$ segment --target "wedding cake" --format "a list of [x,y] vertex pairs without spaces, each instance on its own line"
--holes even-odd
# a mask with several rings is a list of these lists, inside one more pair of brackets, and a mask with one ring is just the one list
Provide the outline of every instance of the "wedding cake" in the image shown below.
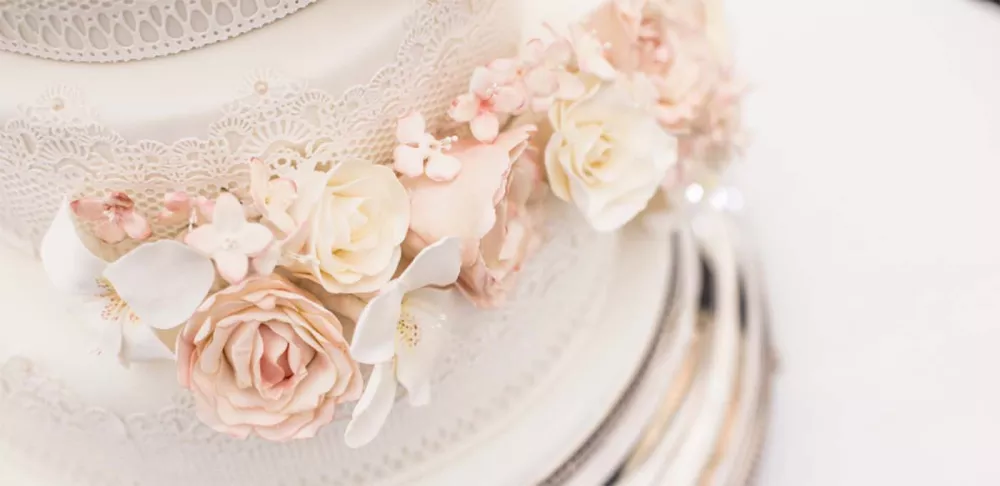
[[[761,408],[762,318],[742,301],[757,294],[727,218],[715,214],[736,198],[711,186],[738,144],[740,88],[733,77],[717,3],[703,0],[621,0],[533,5],[521,0],[142,0],[0,0],[0,233],[7,244],[1,249],[0,301],[6,322],[0,335],[0,479],[4,484],[79,485],[291,485],[600,483],[625,470],[644,483],[742,482],[752,460],[726,447],[760,442],[753,418]],[[710,217],[691,217],[697,202],[716,208]],[[713,311],[706,314],[705,292],[715,295]],[[638,467],[677,461],[675,469]],[[657,416],[665,433],[648,432]]]

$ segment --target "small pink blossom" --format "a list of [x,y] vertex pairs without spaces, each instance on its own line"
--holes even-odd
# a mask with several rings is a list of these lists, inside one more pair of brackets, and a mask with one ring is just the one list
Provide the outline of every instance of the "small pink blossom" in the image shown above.
[[182,190],[166,193],[164,200],[164,208],[157,217],[157,221],[164,224],[172,224],[187,223],[193,225],[211,222],[211,216],[214,210],[214,201],[203,196],[192,196]]
[[573,60],[573,50],[568,40],[558,37],[555,41],[548,43],[540,39],[533,39],[527,43],[522,54],[523,66],[523,81],[528,92],[531,96],[531,110],[538,112],[545,112],[556,99],[570,100],[583,96],[587,87],[580,78],[567,70]]
[[432,180],[440,182],[451,181],[457,176],[461,169],[461,165],[458,159],[444,153],[451,149],[452,144],[457,141],[457,137],[449,137],[439,140],[432,135],[426,132],[426,122],[421,113],[413,113],[399,120],[396,133],[399,144],[394,152],[394,169],[401,174],[411,177],[418,177],[425,174]]
[[71,209],[76,216],[87,221],[99,222],[95,230],[96,236],[106,243],[114,244],[122,241],[127,238],[142,240],[149,238],[151,234],[151,229],[147,220],[136,211],[134,201],[126,194],[122,192],[114,192],[103,198],[93,197],[76,199],[70,203]]
[[212,223],[199,226],[185,236],[185,243],[213,260],[220,275],[231,284],[236,284],[245,279],[249,272],[250,259],[265,253],[274,239],[272,232],[265,226],[247,221],[244,208],[236,197],[228,193],[224,193],[217,199],[213,214]]
[[471,131],[476,139],[483,142],[493,142],[499,133],[501,115],[519,113],[525,106],[527,99],[524,88],[516,76],[517,69],[512,70],[510,60],[498,60],[485,67],[480,67],[475,70],[470,81],[470,92],[459,96],[453,102],[448,114],[456,121],[470,124]]
[[251,172],[251,179],[250,192],[254,208],[265,220],[273,224],[283,233],[291,233],[299,226],[291,215],[290,210],[298,195],[298,187],[294,180],[287,178],[271,178],[270,168],[261,160],[254,157],[250,162]]

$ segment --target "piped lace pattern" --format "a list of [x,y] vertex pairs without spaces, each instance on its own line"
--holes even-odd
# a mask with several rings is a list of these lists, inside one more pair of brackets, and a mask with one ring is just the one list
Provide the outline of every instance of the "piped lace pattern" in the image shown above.
[[[448,457],[488,429],[514,416],[544,384],[556,366],[596,326],[614,267],[616,236],[597,237],[565,204],[552,204],[548,243],[523,271],[515,294],[501,310],[467,312],[462,331],[439,367],[433,407],[398,407],[377,440],[359,452],[347,449],[342,442],[345,413],[314,440],[291,444],[232,440],[202,426],[186,396],[157,412],[123,416],[83,401],[39,363],[16,357],[0,365],[0,455],[33,461],[85,485],[263,484],[274,485],[369,485]],[[27,250],[35,249],[63,197],[124,189],[134,196],[140,210],[151,215],[167,191],[181,190],[206,195],[247,185],[246,159],[258,155],[277,169],[311,158],[325,162],[357,158],[380,162],[388,161],[394,144],[393,129],[399,115],[419,110],[439,129],[451,99],[465,89],[472,69],[486,60],[509,54],[519,38],[517,34],[519,2],[500,0],[437,0],[418,7],[394,62],[375,74],[370,82],[337,96],[267,72],[256,75],[202,136],[167,143],[151,140],[130,141],[98,121],[100,116],[85,103],[84,95],[69,88],[52,89],[0,129],[0,228],[8,241]],[[175,229],[160,227],[156,235],[165,236]]]
[[116,62],[144,59],[177,53],[228,39],[271,23],[307,6],[317,0],[8,0],[0,2],[0,50],[54,60],[84,62]]
[[[511,54],[520,40],[520,2],[497,0],[437,0],[417,6],[394,62],[378,71],[368,84],[356,86],[338,96],[267,71],[254,74],[230,104],[223,107],[216,122],[191,132],[208,134],[167,143],[154,140],[127,140],[113,128],[99,123],[99,113],[87,105],[85,95],[69,87],[53,88],[33,103],[23,106],[20,115],[0,128],[0,232],[6,241],[22,249],[36,248],[64,196],[125,191],[135,199],[139,212],[154,215],[167,192],[179,190],[213,197],[223,190],[235,190],[248,184],[247,160],[256,155],[277,169],[312,158],[325,165],[339,160],[360,159],[381,163],[390,161],[395,142],[394,129],[398,117],[418,110],[431,120],[430,129],[440,129],[453,96],[465,90],[473,69],[487,60]],[[171,237],[179,228],[154,227],[155,237]]]

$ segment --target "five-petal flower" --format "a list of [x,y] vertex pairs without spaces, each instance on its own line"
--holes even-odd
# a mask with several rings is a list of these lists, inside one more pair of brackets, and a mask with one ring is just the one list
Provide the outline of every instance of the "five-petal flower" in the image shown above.
[[461,165],[458,159],[443,152],[451,149],[452,144],[457,141],[457,137],[449,137],[439,140],[432,135],[426,132],[426,122],[422,114],[415,112],[400,119],[398,123],[396,133],[399,144],[394,152],[394,169],[401,174],[411,177],[418,177],[424,174],[432,180],[440,182],[451,181],[458,175]]
[[151,229],[146,219],[136,211],[134,201],[126,194],[122,192],[114,192],[105,197],[91,197],[78,199],[71,202],[70,207],[73,213],[83,220],[99,222],[95,229],[96,236],[105,242],[114,244],[123,241],[126,237],[142,241],[151,235]]
[[461,267],[461,242],[459,238],[446,238],[424,249],[398,278],[385,285],[377,296],[372,299],[361,313],[351,346],[351,354],[358,362],[374,365],[374,369],[346,430],[345,439],[350,447],[359,447],[371,441],[382,427],[394,403],[398,382],[407,390],[410,404],[414,406],[426,405],[430,400],[430,380],[434,362],[445,338],[443,308],[451,292],[426,287],[442,287],[452,284],[457,280]]
[[228,282],[234,284],[243,280],[248,275],[250,259],[265,252],[274,239],[273,232],[263,225],[247,221],[243,206],[235,196],[229,193],[223,193],[216,201],[211,223],[197,227],[185,236],[185,243],[212,259],[215,263],[220,275]]
[[448,114],[456,121],[469,124],[473,135],[478,141],[491,142],[499,135],[500,125],[500,115],[517,113],[526,105],[526,95],[522,86],[508,69],[500,69],[498,64],[493,66],[479,67],[473,72],[470,84],[470,92],[459,96],[453,102]]
[[124,365],[137,361],[173,358],[170,348],[155,334],[154,330],[168,330],[183,324],[202,302],[215,281],[215,272],[209,260],[180,242],[167,240],[144,244],[113,262],[106,262],[89,251],[77,234],[70,205],[63,205],[41,243],[40,254],[43,266],[53,285],[76,299],[82,308],[84,319],[102,335],[99,347],[103,352],[114,353]]

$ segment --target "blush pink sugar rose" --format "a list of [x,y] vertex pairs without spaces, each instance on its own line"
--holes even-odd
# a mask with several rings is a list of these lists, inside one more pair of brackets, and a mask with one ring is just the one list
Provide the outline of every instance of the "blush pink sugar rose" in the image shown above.
[[268,440],[284,441],[314,437],[321,427],[331,422],[339,404],[358,400],[362,392],[363,382],[358,364],[351,358],[341,323],[334,314],[325,308],[312,296],[281,277],[273,275],[266,277],[253,277],[210,296],[192,316],[178,337],[177,348],[179,382],[194,393],[199,418],[215,430],[241,439],[254,435]]

